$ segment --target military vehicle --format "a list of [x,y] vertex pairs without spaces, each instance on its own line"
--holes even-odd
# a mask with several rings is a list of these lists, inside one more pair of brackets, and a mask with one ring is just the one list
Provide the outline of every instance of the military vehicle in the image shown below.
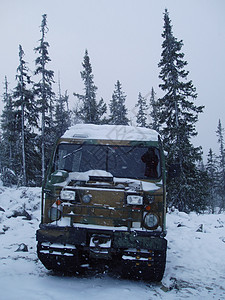
[[38,257],[47,269],[65,272],[81,272],[82,270],[105,266],[109,269],[115,269],[123,276],[133,276],[150,281],[160,281],[163,276],[165,267],[167,246],[165,221],[166,215],[165,162],[163,149],[159,134],[152,129],[128,126],[78,124],[70,128],[58,141],[49,164],[45,181],[43,185],[42,196],[41,222],[36,234]]

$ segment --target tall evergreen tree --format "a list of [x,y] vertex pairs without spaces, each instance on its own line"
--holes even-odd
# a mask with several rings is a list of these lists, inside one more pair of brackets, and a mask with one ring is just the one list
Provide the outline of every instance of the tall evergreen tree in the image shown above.
[[[16,125],[16,130],[18,137],[18,145],[22,155],[19,155],[21,163],[22,184],[27,186],[27,155],[28,151],[31,151],[30,146],[32,147],[29,142],[32,129],[35,125],[37,128],[37,120],[38,116],[34,102],[33,92],[30,86],[32,83],[29,75],[28,74],[28,69],[25,61],[24,60],[24,52],[21,45],[19,45],[19,65],[17,69],[17,76],[16,74],[17,85],[13,94],[14,101],[13,105],[14,109]],[[28,144],[29,143],[29,148]]]
[[140,92],[138,95],[138,101],[136,105],[134,106],[138,108],[138,112],[136,118],[136,122],[138,126],[143,127],[147,127],[147,110],[148,108],[145,97],[142,96]]
[[12,96],[9,92],[8,87],[8,83],[6,75],[5,77],[4,88],[4,92],[3,97],[4,107],[2,113],[1,120],[2,138],[2,142],[4,145],[4,153],[2,153],[4,158],[4,161],[3,166],[5,166],[9,168],[12,168],[13,155],[13,151],[15,140],[15,128],[14,115],[12,101]]
[[197,97],[196,90],[191,81],[187,81],[188,72],[183,68],[188,64],[184,59],[184,55],[181,51],[183,44],[182,40],[179,41],[174,37],[168,11],[165,9],[164,18],[164,31],[162,35],[164,39],[162,46],[162,50],[161,59],[159,63],[161,69],[159,77],[164,82],[158,86],[166,93],[162,98],[158,99],[158,106],[160,107],[159,118],[159,123],[162,127],[161,133],[164,140],[165,149],[168,153],[167,162],[168,168],[171,170],[175,162],[179,177],[168,178],[168,200],[170,205],[174,205],[180,209],[186,211],[197,208],[202,199],[196,199],[201,196],[199,182],[196,181],[200,174],[196,167],[196,163],[201,157],[201,149],[193,146],[191,142],[191,138],[197,135],[195,124],[198,119],[198,114],[203,111],[203,106],[196,107],[192,101]]
[[215,211],[216,204],[218,203],[218,183],[219,177],[217,160],[216,156],[213,152],[211,148],[210,148],[207,159],[206,170],[208,174],[209,182],[209,195],[208,204],[211,209],[212,213],[216,212]]
[[5,75],[4,89],[3,100],[4,106],[1,117],[1,127],[2,131],[1,142],[1,172],[2,176],[1,177],[3,184],[7,186],[11,186],[12,184],[16,184],[16,178],[14,170],[15,164],[15,155],[16,143],[17,139],[15,129],[15,115],[13,109],[12,99],[12,95],[9,91],[7,78]]
[[224,140],[224,136],[223,138],[224,132],[224,127],[223,129],[220,119],[219,121],[216,133],[217,133],[218,140],[219,146],[219,162],[220,168],[219,175],[220,173],[219,179],[220,177],[219,186],[219,192],[221,199],[220,211],[225,209],[225,157]]
[[80,101],[80,105],[77,110],[76,113],[77,115],[84,123],[101,124],[103,116],[106,112],[107,107],[102,98],[101,98],[99,102],[97,102],[96,98],[96,94],[97,88],[94,83],[94,77],[92,72],[92,68],[87,49],[85,52],[84,59],[82,64],[83,68],[83,70],[81,73],[81,77],[84,83],[84,95],[81,95],[77,93],[73,93]]
[[159,111],[159,107],[157,105],[156,93],[155,92],[153,87],[152,86],[150,97],[150,106],[151,110],[150,115],[152,122],[150,123],[150,127],[155,130],[159,132],[159,117],[158,119]]
[[56,138],[58,138],[63,135],[70,125],[71,121],[70,120],[70,116],[71,114],[69,110],[68,104],[68,100],[69,96],[68,96],[66,91],[64,96],[61,92],[60,80],[59,83],[59,88],[58,97],[56,100],[56,105],[54,118],[55,126],[55,132]]
[[122,90],[122,88],[121,84],[119,80],[116,81],[114,92],[113,90],[112,98],[109,105],[110,111],[109,122],[110,124],[119,125],[127,125],[129,124],[129,120],[127,117],[127,109],[125,105],[126,96]]
[[54,72],[47,69],[47,65],[51,60],[49,56],[48,50],[49,44],[46,40],[46,35],[48,31],[47,22],[47,16],[45,13],[42,17],[41,29],[40,30],[41,34],[40,45],[33,50],[40,55],[35,59],[36,68],[35,75],[39,75],[40,79],[38,83],[35,84],[35,92],[38,98],[37,102],[41,116],[41,142],[42,180],[44,179],[45,173],[45,160],[49,157],[50,153],[48,150],[54,142],[54,125],[53,118],[54,104],[53,106],[54,96],[55,96],[52,87],[53,82],[54,84]]

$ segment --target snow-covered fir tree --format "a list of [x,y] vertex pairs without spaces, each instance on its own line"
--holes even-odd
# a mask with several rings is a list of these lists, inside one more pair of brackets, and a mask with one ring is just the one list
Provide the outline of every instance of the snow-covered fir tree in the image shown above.
[[55,133],[56,139],[63,135],[65,132],[69,127],[71,123],[70,117],[71,115],[71,113],[68,106],[68,97],[67,90],[63,96],[61,92],[60,80],[59,82],[59,88],[58,97],[56,100],[56,105],[54,117],[55,127]]
[[13,155],[13,151],[15,140],[15,128],[14,115],[12,103],[12,96],[9,92],[8,87],[8,83],[7,78],[5,75],[4,89],[3,100],[4,106],[1,117],[2,140],[2,142],[4,145],[4,153],[1,153],[3,159],[1,161],[1,165],[5,166],[11,168],[12,168]]
[[32,149],[35,144],[31,142],[31,138],[35,138],[35,134],[33,132],[33,128],[38,126],[38,116],[34,100],[33,92],[32,88],[32,84],[28,70],[27,64],[24,59],[24,52],[21,45],[19,45],[19,65],[17,69],[17,76],[16,74],[17,85],[14,91],[13,96],[13,102],[15,121],[15,133],[17,136],[17,150],[19,150],[18,156],[17,169],[17,174],[22,173],[21,185],[27,185],[28,181],[27,175],[27,171],[31,169],[27,165],[28,161],[31,163],[30,156],[28,160],[28,153],[31,157]]
[[161,59],[159,63],[161,70],[159,76],[163,83],[160,84],[160,88],[165,93],[163,97],[159,99],[157,104],[160,108],[159,115],[159,123],[162,127],[161,132],[163,138],[165,149],[168,153],[167,160],[167,166],[169,170],[169,175],[171,175],[175,169],[178,176],[168,176],[168,204],[176,206],[179,210],[187,211],[197,209],[204,199],[201,199],[202,195],[201,188],[201,172],[196,168],[196,163],[201,157],[201,148],[192,146],[191,138],[197,135],[195,125],[198,119],[198,114],[203,111],[203,106],[195,106],[193,102],[197,97],[196,90],[192,82],[187,80],[189,72],[184,69],[187,63],[184,59],[184,55],[181,51],[183,44],[182,39],[180,42],[174,37],[168,11],[165,9],[164,18],[164,30],[162,36],[163,38]]
[[9,91],[7,77],[5,76],[4,88],[3,101],[4,105],[1,117],[1,129],[2,133],[1,140],[1,178],[4,185],[9,186],[17,183],[14,169],[14,165],[16,153],[15,152],[16,148],[16,144],[17,138],[15,132],[15,117],[13,109],[12,99],[12,95]]
[[150,124],[150,128],[155,129],[153,130],[159,131],[159,119],[158,115],[159,113],[159,107],[157,105],[156,93],[155,92],[153,87],[152,86],[150,97],[150,114],[151,120],[152,120]]
[[208,175],[209,185],[209,191],[208,204],[210,208],[212,213],[216,212],[215,211],[216,206],[220,203],[218,203],[219,198],[218,187],[219,189],[218,182],[219,182],[218,161],[216,156],[210,147],[210,149],[207,158],[206,170]]
[[82,64],[83,68],[83,70],[81,73],[81,77],[84,83],[84,93],[83,95],[76,93],[73,94],[78,98],[80,102],[79,105],[76,110],[76,114],[80,120],[84,122],[85,123],[97,124],[101,124],[103,121],[103,117],[106,112],[107,108],[105,103],[103,99],[101,98],[99,102],[96,99],[96,94],[97,88],[94,83],[94,76],[92,72],[92,68],[89,56],[87,49],[85,52],[84,59]]
[[53,91],[52,85],[54,82],[54,72],[47,69],[47,65],[51,60],[49,56],[48,50],[49,44],[46,40],[46,33],[48,32],[47,21],[47,16],[45,13],[42,17],[41,30],[40,28],[41,36],[39,47],[34,48],[35,52],[39,54],[35,61],[36,66],[35,75],[39,76],[39,82],[34,85],[35,89],[35,93],[37,96],[37,102],[39,110],[41,114],[41,145],[42,177],[43,181],[45,174],[45,161],[49,158],[50,154],[50,150],[54,141],[54,124],[53,119],[54,103],[53,105],[55,95]]
[[119,125],[127,125],[129,124],[129,120],[127,117],[127,109],[125,105],[126,96],[124,92],[122,90],[122,86],[119,80],[118,79],[115,85],[115,88],[112,95],[112,100],[111,98],[109,106],[110,110],[109,121],[110,124]]
[[138,111],[136,117],[136,122],[138,126],[143,127],[147,127],[147,112],[148,108],[145,97],[142,96],[140,92],[138,95],[138,101],[136,105],[134,106],[138,108]]
[[219,194],[221,198],[220,211],[221,211],[225,209],[225,157],[224,138],[224,128],[222,127],[221,120],[219,120],[219,121],[216,133],[217,133],[218,140],[219,146],[219,155],[218,159],[219,163]]

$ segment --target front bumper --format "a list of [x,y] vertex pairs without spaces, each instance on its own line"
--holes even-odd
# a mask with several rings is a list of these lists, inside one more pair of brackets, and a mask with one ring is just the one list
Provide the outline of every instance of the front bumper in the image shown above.
[[[166,239],[162,237],[162,233],[158,232],[140,231],[133,231],[107,230],[90,228],[70,227],[66,227],[50,226],[42,224],[36,234],[36,239],[39,244],[47,245],[51,248],[51,244],[55,245],[59,245],[59,253],[61,248],[64,253],[66,248],[71,249],[74,247],[82,251],[90,251],[90,249],[98,248],[99,249],[103,248],[104,250],[109,249],[110,254],[114,254],[130,248],[139,249],[139,250],[144,249],[155,251],[163,251],[166,249],[167,243]],[[93,238],[95,236],[96,244],[92,243]]]
[[90,228],[68,227],[64,227],[50,226],[41,224],[40,229],[37,230],[36,237],[38,242],[37,247],[38,257],[47,269],[63,272],[83,272],[84,270],[97,269],[103,266],[113,270],[124,276],[132,276],[146,280],[156,281],[160,281],[163,276],[165,268],[166,258],[167,240],[159,234],[161,232],[150,232],[144,231],[140,232],[134,231],[121,231],[116,228],[116,230],[107,230]]

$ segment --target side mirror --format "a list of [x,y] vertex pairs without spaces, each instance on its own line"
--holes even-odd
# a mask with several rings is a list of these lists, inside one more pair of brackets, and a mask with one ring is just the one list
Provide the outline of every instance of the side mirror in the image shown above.
[[63,182],[67,179],[69,175],[67,171],[62,170],[58,170],[51,174],[51,184],[54,184]]

